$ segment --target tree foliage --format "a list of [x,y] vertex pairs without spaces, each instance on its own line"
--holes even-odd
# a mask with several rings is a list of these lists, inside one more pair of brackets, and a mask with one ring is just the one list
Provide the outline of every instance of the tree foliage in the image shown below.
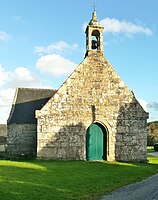
[[147,144],[148,146],[152,146],[156,143],[158,142],[158,121],[154,121],[152,122],[148,122],[147,131]]

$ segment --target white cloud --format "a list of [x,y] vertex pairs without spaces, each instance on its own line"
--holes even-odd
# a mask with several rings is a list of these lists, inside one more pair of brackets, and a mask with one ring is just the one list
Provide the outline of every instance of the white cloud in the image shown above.
[[145,100],[138,98],[137,99],[145,111],[147,112],[147,106],[148,104]]
[[0,90],[0,105],[3,107],[8,107],[8,105],[10,105],[12,103],[14,94],[15,94],[15,89],[11,88],[6,88],[8,89],[4,89]]
[[38,83],[39,79],[30,71],[27,68],[23,67],[20,67],[16,68],[14,72],[11,74],[10,79],[11,77],[11,82],[13,82],[17,85],[23,86],[26,85],[31,86],[37,83]]
[[66,51],[70,50],[68,51],[75,50],[78,48],[78,45],[76,44],[71,45],[63,41],[59,41],[53,44],[51,44],[47,46],[36,46],[34,49],[35,53],[37,53],[41,55],[42,54],[46,54],[59,53],[68,52]]
[[20,87],[26,87],[45,88],[53,88],[49,86],[45,80],[41,80],[28,69],[24,67],[18,67],[13,71],[5,71],[3,67],[0,64],[0,123],[6,123],[7,118],[8,120],[9,113],[11,109],[12,104],[15,93],[15,88]]
[[0,87],[6,88],[11,87],[11,88],[20,87],[31,87],[38,86],[40,83],[40,79],[29,70],[28,68],[24,67],[18,67],[13,71],[5,71],[3,67],[0,64]]
[[53,55],[48,55],[40,57],[37,62],[36,65],[37,68],[46,73],[55,76],[68,75],[74,70],[77,65],[73,62],[57,54],[51,54]]
[[137,99],[146,112],[150,113],[149,114],[149,118],[148,121],[154,121],[158,120],[158,102],[147,103],[145,100],[137,98]]
[[18,67],[16,68],[12,71],[5,71],[1,64],[0,67],[0,92],[2,89],[13,88],[21,87],[25,87],[46,88],[52,88],[52,86],[50,86],[50,81],[46,80],[42,78],[42,79],[27,68],[25,67]]
[[11,88],[6,88],[8,89],[4,89],[0,90],[0,111],[1,109],[0,118],[0,123],[6,123],[7,120],[9,115],[10,110],[12,105],[13,99],[15,93],[15,89]]
[[149,117],[149,121],[158,121],[158,102],[150,102],[152,103],[148,103],[147,108],[148,109],[150,114],[149,115],[150,119]]
[[22,67],[18,67],[13,71],[5,71],[3,67],[0,64],[0,123],[6,123],[7,118],[8,118],[12,103],[15,92],[15,88],[18,87],[31,87],[34,85],[38,85],[39,83],[39,82],[38,78],[34,75],[26,68]]
[[3,83],[5,78],[4,77],[4,70],[0,64],[0,87]]
[[153,109],[154,111],[158,111],[158,102],[153,102],[151,103],[150,103],[146,106],[150,109]]
[[0,31],[0,32],[0,41],[8,41],[11,37],[12,36],[7,33],[2,31]]
[[100,23],[103,27],[104,25],[104,32],[119,33],[123,33],[127,35],[131,35],[141,33],[147,35],[147,36],[152,35],[152,30],[144,25],[143,25],[136,23],[136,24],[123,20],[121,21],[117,19],[113,18],[106,18],[102,20],[101,19]]

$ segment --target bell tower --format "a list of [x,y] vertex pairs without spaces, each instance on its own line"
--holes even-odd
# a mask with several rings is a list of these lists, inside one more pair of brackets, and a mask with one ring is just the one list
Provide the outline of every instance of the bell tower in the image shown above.
[[89,23],[87,27],[85,32],[86,34],[86,55],[87,57],[88,53],[93,51],[102,53],[102,54],[104,53],[103,44],[103,32],[102,34],[104,27],[100,26],[100,25],[97,19],[96,11],[95,10],[92,14],[92,18]]

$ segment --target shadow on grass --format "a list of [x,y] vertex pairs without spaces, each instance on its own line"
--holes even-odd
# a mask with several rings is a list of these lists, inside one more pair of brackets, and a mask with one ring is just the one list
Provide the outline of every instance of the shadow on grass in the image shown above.
[[0,161],[0,193],[4,200],[9,200],[11,199],[16,200],[27,199],[31,200],[38,199],[42,200],[46,199],[49,200],[56,199],[54,200],[63,199],[96,199],[100,196],[104,195],[118,188],[123,186],[134,182],[139,181],[152,175],[158,172],[158,158],[150,156],[150,163],[136,163],[102,162],[95,162],[73,161],[35,161],[18,162],[12,161]]

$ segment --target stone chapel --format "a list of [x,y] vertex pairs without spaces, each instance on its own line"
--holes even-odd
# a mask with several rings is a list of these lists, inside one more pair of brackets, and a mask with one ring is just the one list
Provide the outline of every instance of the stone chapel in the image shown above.
[[136,161],[147,162],[147,156],[146,150],[147,142],[147,137],[146,132],[148,113],[145,112],[132,91],[130,91],[118,75],[109,62],[104,56],[103,39],[103,28],[97,19],[96,12],[94,11],[91,19],[86,29],[86,53],[84,59],[58,90],[46,90],[38,89],[18,88],[14,99],[8,123],[8,143],[7,152],[8,156],[30,155],[42,159],[67,160],[81,160]]

